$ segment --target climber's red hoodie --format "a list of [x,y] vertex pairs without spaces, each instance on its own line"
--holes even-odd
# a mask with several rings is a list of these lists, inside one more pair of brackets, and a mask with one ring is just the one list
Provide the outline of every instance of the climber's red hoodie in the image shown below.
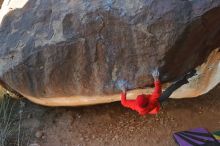
[[136,99],[137,100],[127,100],[126,97],[126,93],[121,93],[121,104],[125,107],[131,108],[132,110],[136,110],[140,115],[151,114],[156,114],[158,113],[160,108],[160,104],[158,100],[161,94],[161,86],[160,81],[156,81],[154,82],[155,88],[152,94],[144,95],[146,94],[138,95]]

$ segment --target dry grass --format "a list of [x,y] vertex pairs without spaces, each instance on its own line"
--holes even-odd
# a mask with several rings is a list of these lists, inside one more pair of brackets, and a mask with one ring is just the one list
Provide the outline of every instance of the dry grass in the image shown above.
[[23,106],[23,102],[20,100],[13,100],[9,94],[4,94],[2,99],[0,102],[0,146],[23,146],[28,144],[23,144],[24,142],[23,137],[24,139],[24,133],[22,128],[21,127],[22,122]]
[[9,139],[13,134],[17,132],[17,125],[13,124],[15,123],[15,120],[13,118],[13,111],[15,104],[16,103],[12,103],[11,99],[6,93],[3,98],[0,105],[0,144],[1,146],[5,146],[9,144]]
[[[16,95],[7,90],[0,85],[0,146],[27,146],[30,138],[30,134],[29,132],[25,132],[26,129],[22,128],[22,126],[25,115],[23,111],[25,106],[23,100]],[[28,114],[27,111],[26,114]]]

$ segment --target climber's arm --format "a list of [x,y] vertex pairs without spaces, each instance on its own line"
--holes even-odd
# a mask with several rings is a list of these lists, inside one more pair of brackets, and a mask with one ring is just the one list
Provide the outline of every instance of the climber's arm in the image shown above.
[[125,107],[131,108],[131,109],[135,110],[135,100],[127,100],[126,97],[126,93],[124,92],[122,93],[121,94],[121,104]]
[[154,85],[155,87],[153,93],[152,93],[154,97],[160,98],[158,97],[160,96],[162,92],[161,85],[159,78],[159,73],[158,69],[155,69],[152,74],[152,75],[154,79]]
[[153,93],[151,94],[156,95],[157,95],[158,99],[162,92],[161,85],[161,84],[159,80],[156,81],[154,81],[155,88],[154,89]]

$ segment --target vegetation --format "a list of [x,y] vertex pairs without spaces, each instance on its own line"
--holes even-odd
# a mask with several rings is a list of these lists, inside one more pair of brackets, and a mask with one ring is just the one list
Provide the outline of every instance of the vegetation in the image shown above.
[[13,100],[9,94],[4,94],[2,98],[1,96],[0,107],[0,146],[22,146],[25,144],[22,144],[24,135],[21,128],[22,119],[23,109],[24,103],[20,100]]
[[11,99],[6,93],[1,101],[0,106],[0,145],[3,146],[9,145],[9,140],[12,135],[17,132],[17,124],[16,126],[15,121],[13,115],[15,103],[12,103]]

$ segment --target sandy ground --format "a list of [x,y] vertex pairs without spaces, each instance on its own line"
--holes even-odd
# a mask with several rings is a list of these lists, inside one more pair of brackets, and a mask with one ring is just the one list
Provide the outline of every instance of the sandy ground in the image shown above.
[[176,145],[172,137],[172,134],[177,131],[185,130],[198,127],[204,127],[211,131],[220,130],[220,85],[219,85],[209,93],[200,97],[192,99],[169,100],[162,105],[162,109],[158,115],[154,115],[140,116],[135,112],[129,109],[122,107],[119,102],[109,104],[86,107],[68,108],[49,108],[33,104],[25,100],[24,112],[22,118],[22,126],[25,130],[25,133],[29,135],[28,142],[22,145],[41,146],[101,146],[105,145],[124,146],[174,146]]

